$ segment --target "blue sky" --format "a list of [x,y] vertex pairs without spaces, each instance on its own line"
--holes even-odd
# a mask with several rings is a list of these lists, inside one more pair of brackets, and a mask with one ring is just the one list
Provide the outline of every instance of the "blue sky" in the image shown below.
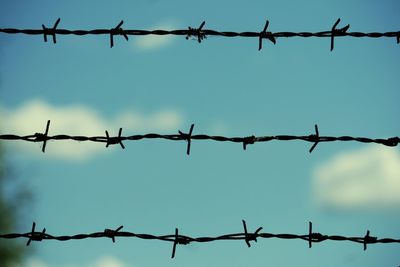
[[[394,38],[366,39],[337,38],[332,53],[329,39],[279,38],[276,45],[265,41],[262,50],[258,52],[258,40],[210,37],[200,44],[180,37],[156,38],[130,37],[129,43],[117,36],[114,48],[110,49],[108,36],[57,36],[57,44],[43,42],[42,36],[6,35],[0,36],[0,126],[2,132],[19,134],[43,132],[47,118],[52,120],[50,134],[62,133],[104,135],[104,129],[115,135],[121,126],[126,134],[149,132],[175,133],[179,130],[187,131],[191,123],[195,123],[194,133],[218,134],[232,136],[289,134],[311,134],[317,122],[321,135],[348,135],[386,138],[399,135],[398,117],[400,113],[398,79],[399,46]],[[350,143],[321,143],[310,156],[309,144],[300,142],[275,142],[253,145],[244,152],[240,144],[193,141],[190,158],[185,155],[186,144],[156,140],[125,143],[125,151],[116,146],[105,150],[102,144],[48,143],[46,155],[41,153],[39,144],[7,143],[7,156],[23,182],[35,192],[32,208],[18,224],[22,231],[29,231],[32,221],[56,235],[99,231],[124,225],[124,230],[143,233],[170,234],[178,226],[180,233],[195,236],[210,236],[242,231],[241,219],[245,219],[251,231],[262,225],[267,233],[307,233],[309,220],[313,222],[315,231],[327,234],[363,236],[368,228],[377,237],[399,237],[400,181],[400,157],[398,148]],[[138,1],[63,1],[1,1],[0,27],[39,28],[44,24],[49,27],[60,17],[59,28],[78,29],[113,28],[123,19],[125,29],[187,29],[206,21],[205,28],[231,31],[261,31],[267,18],[270,31],[327,31],[340,16],[342,26],[350,24],[350,31],[398,31],[400,21],[398,1],[254,1],[197,1]],[[230,266],[322,266],[397,266],[400,262],[398,245],[371,245],[365,252],[359,244],[334,242],[315,244],[311,250],[303,241],[260,240],[249,249],[244,242],[220,242],[179,246],[175,260],[170,259],[171,243],[119,238],[115,244],[108,240],[32,243],[35,250],[23,267],[59,267]]]

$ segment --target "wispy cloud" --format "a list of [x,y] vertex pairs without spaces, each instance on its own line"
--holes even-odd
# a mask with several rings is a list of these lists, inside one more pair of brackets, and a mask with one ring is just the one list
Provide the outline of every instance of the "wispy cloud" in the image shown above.
[[90,267],[126,267],[129,266],[125,264],[121,261],[113,257],[109,256],[106,256],[101,258],[95,262],[87,266]]
[[[80,105],[56,106],[41,100],[31,100],[15,108],[10,108],[0,107],[0,131],[3,133],[11,133],[20,135],[31,134],[38,132],[44,132],[47,120],[51,120],[49,135],[59,134],[105,136],[105,130],[109,131],[110,135],[116,135],[120,127],[124,128],[123,134],[142,133],[148,131],[175,131],[181,126],[183,119],[182,114],[175,110],[171,109],[160,110],[150,114],[146,114],[130,110],[126,111],[122,111],[112,118],[108,118],[102,115],[96,110],[88,106]],[[51,142],[45,153],[58,158],[73,160],[78,160],[85,159],[94,155],[104,148],[102,144],[90,143],[79,143],[71,141]],[[18,148],[35,153],[39,153],[40,149],[34,144],[23,142],[18,142]]]
[[37,259],[30,259],[25,265],[24,267],[46,267],[49,266],[42,261]]
[[[159,49],[166,46],[170,45],[176,38],[175,36],[167,35],[148,35],[146,36],[138,36],[136,37],[134,42],[134,46],[142,51],[147,51]],[[177,23],[171,22],[163,22],[165,23],[160,23],[150,28],[150,30],[162,29],[163,30],[173,30],[177,28]]]
[[339,154],[323,164],[317,167],[314,171],[314,193],[315,199],[320,206],[342,210],[364,210],[394,208],[400,208],[400,153],[394,148],[389,148],[378,146],[370,146],[360,150]]
[[[58,267],[130,267],[132,266],[124,263],[120,260],[114,257],[110,256],[104,256],[100,258],[91,263],[87,264],[72,264],[55,266]],[[26,263],[21,266],[17,265],[14,267],[49,267],[54,265],[50,265],[39,259],[35,259],[31,258],[33,259],[29,259]]]

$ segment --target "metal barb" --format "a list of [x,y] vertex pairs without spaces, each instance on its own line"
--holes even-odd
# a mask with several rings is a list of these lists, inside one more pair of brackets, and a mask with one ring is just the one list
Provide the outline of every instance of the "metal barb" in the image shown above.
[[102,232],[86,233],[82,233],[71,235],[53,235],[46,233],[46,228],[41,232],[35,232],[35,222],[33,222],[31,231],[27,233],[0,233],[0,239],[13,239],[28,238],[27,246],[33,241],[41,241],[54,240],[61,241],[80,240],[96,238],[111,238],[115,243],[115,237],[120,237],[148,240],[156,240],[162,242],[173,242],[172,255],[174,259],[177,245],[186,245],[194,242],[203,243],[223,241],[236,241],[240,242],[245,241],[247,246],[251,247],[251,241],[257,241],[258,238],[266,239],[299,240],[306,241],[311,249],[313,243],[327,241],[336,241],[340,243],[346,241],[364,245],[365,251],[368,244],[374,244],[378,243],[383,244],[400,244],[400,239],[387,237],[379,239],[371,236],[368,230],[365,236],[360,237],[336,235],[323,235],[319,233],[313,233],[312,222],[309,222],[309,229],[307,234],[302,235],[290,233],[283,234],[260,232],[263,228],[259,228],[253,233],[249,233],[247,227],[246,222],[242,220],[244,232],[224,234],[215,236],[192,237],[188,236],[180,235],[176,227],[175,234],[169,235],[139,234],[132,232],[118,232],[123,227],[121,226],[115,230],[106,229]]
[[266,19],[266,23],[263,30],[259,34],[259,52],[262,48],[262,39],[265,39],[263,38],[270,40],[274,45],[276,44],[276,40],[272,32],[267,32],[267,29],[269,25],[269,21],[267,20]]
[[394,147],[398,145],[400,141],[400,138],[398,137],[391,137],[393,138],[389,138],[384,142],[386,146]]
[[200,44],[202,40],[207,38],[206,34],[202,31],[203,26],[205,25],[205,21],[203,21],[200,26],[199,28],[193,28],[189,26],[188,29],[186,39],[187,40],[192,37],[197,37],[198,44],[199,42]]
[[178,241],[177,241],[179,236],[178,233],[178,228],[176,228],[175,231],[175,238],[173,246],[172,254],[171,258],[174,258],[175,256],[176,248],[176,244],[177,246]]
[[173,247],[171,259],[175,257],[176,247],[178,244],[182,245],[186,245],[190,243],[190,240],[183,236],[179,236],[178,228],[175,228],[175,237]]
[[268,26],[266,22],[263,32],[253,32],[247,31],[243,32],[237,31],[220,31],[212,29],[203,30],[204,22],[197,28],[188,27],[188,30],[171,29],[147,30],[141,29],[123,30],[121,21],[117,27],[108,30],[100,29],[94,29],[90,30],[80,29],[77,30],[69,29],[56,30],[55,28],[50,29],[42,25],[42,29],[28,29],[6,28],[0,28],[0,33],[7,34],[43,35],[45,41],[47,42],[47,36],[52,34],[54,44],[56,40],[55,33],[65,35],[74,35],[78,36],[89,35],[110,35],[110,46],[113,47],[114,43],[113,35],[123,35],[127,41],[129,35],[139,36],[150,35],[158,36],[171,35],[186,35],[186,39],[192,38],[200,42],[208,36],[216,36],[233,39],[231,37],[248,38],[257,38],[259,41],[259,51],[262,47],[262,39],[266,38],[275,44],[276,42],[275,38],[279,38],[283,37],[290,38],[311,38],[324,38],[329,37],[331,40],[331,52],[334,48],[334,40],[336,36],[346,36],[350,38],[384,38],[388,37],[397,39],[397,43],[400,43],[400,31],[370,32],[358,32],[346,33],[350,26],[350,24],[340,29],[336,29],[341,19],[338,19],[330,30],[318,32],[307,32],[303,31],[299,32],[288,32],[290,31],[276,32],[272,33],[267,31]]
[[121,149],[125,149],[125,147],[122,142],[123,137],[121,136],[122,134],[122,127],[121,129],[120,127],[119,132],[117,137],[110,137],[108,132],[109,131],[105,130],[106,136],[106,147],[108,147],[110,145],[121,144],[119,145],[123,148]]
[[122,35],[126,40],[127,41],[129,40],[128,36],[125,32],[121,27],[123,25],[124,21],[122,19],[121,22],[114,28],[110,30],[110,47],[112,48],[114,45],[114,35]]
[[115,236],[117,232],[123,228],[123,226],[118,227],[116,230],[109,229],[105,229],[104,232],[105,236],[111,238],[113,243],[115,243]]
[[309,225],[309,234],[308,238],[309,248],[313,247],[312,246],[312,223],[310,220]]
[[48,136],[50,121],[49,119],[45,133],[35,133],[30,135],[0,134],[0,140],[13,141],[36,142],[43,142],[42,150],[44,153],[48,140],[60,142],[68,140],[79,142],[83,141],[99,143],[106,143],[106,147],[112,144],[120,144],[121,148],[126,148],[122,142],[126,140],[134,142],[150,139],[152,140],[157,139],[180,141],[188,142],[186,151],[189,156],[190,153],[192,140],[206,140],[218,142],[239,143],[245,148],[248,144],[263,143],[275,141],[284,142],[291,142],[296,140],[300,141],[313,143],[309,150],[310,154],[320,142],[355,142],[368,144],[373,143],[390,147],[396,147],[400,142],[400,138],[396,136],[388,138],[379,138],[348,136],[319,136],[319,132],[318,125],[315,125],[315,133],[307,136],[300,135],[275,135],[238,137],[218,136],[204,134],[198,135],[192,135],[194,125],[193,123],[188,134],[178,130],[179,134],[167,134],[151,133],[126,136],[122,136],[122,128],[120,128],[118,137],[110,137],[108,131],[105,131],[107,137],[101,136],[89,136],[60,134],[52,136]]
[[372,243],[376,243],[377,241],[377,237],[370,236],[370,232],[368,229],[367,232],[365,236],[364,237],[363,242],[363,246],[364,252],[367,248],[367,244]]
[[309,248],[313,247],[312,246],[312,242],[321,242],[327,239],[327,236],[323,235],[320,233],[313,233],[312,228],[312,222],[309,222],[309,229],[308,238]]
[[343,36],[345,35],[347,30],[349,29],[350,25],[351,24],[349,24],[342,28],[338,29],[336,29],[336,27],[340,22],[340,18],[338,18],[338,19],[333,26],[331,30],[331,47],[330,51],[333,51],[334,47],[334,37],[337,36]]
[[243,140],[243,149],[246,150],[247,146],[247,145],[252,144],[254,144],[256,140],[256,138],[253,134],[252,136],[244,137]]
[[26,246],[29,246],[32,240],[33,241],[38,241],[38,242],[42,241],[45,236],[46,229],[44,227],[42,231],[43,232],[35,232],[35,229],[36,223],[34,222],[33,221],[31,233],[29,234],[29,238],[27,244],[26,242]]
[[310,135],[310,140],[314,140],[314,144],[312,146],[309,150],[309,153],[313,153],[312,152],[318,144],[319,142],[319,135],[318,126],[316,123],[315,128],[315,135]]
[[244,231],[245,241],[248,247],[251,247],[250,241],[254,241],[257,242],[257,239],[258,233],[264,228],[260,227],[253,233],[248,233],[247,226],[245,220],[242,220]]
[[34,142],[43,142],[42,148],[42,152],[45,153],[46,145],[49,138],[48,137],[49,128],[50,124],[50,120],[48,120],[46,126],[46,128],[45,133],[35,133],[34,136]]
[[58,18],[55,23],[53,27],[54,28],[47,28],[43,23],[42,26],[43,32],[44,42],[47,42],[47,35],[51,35],[53,40],[53,43],[56,44],[56,29],[60,21],[60,18]]
[[184,140],[187,140],[187,155],[190,155],[191,143],[191,138],[194,126],[194,124],[191,125],[191,126],[188,134],[184,133],[183,132],[179,130],[178,133],[182,136],[180,137]]

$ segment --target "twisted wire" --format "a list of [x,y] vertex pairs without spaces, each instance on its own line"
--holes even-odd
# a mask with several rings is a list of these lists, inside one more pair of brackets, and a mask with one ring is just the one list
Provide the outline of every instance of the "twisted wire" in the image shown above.
[[394,147],[398,145],[400,140],[397,136],[385,139],[381,138],[358,137],[348,136],[320,136],[318,126],[315,124],[315,134],[297,136],[293,135],[253,136],[239,137],[230,137],[214,135],[198,134],[193,134],[194,123],[192,124],[188,133],[178,131],[178,134],[165,134],[151,133],[126,136],[122,136],[122,128],[119,128],[119,132],[118,136],[110,136],[107,130],[105,132],[106,136],[92,136],[70,135],[61,134],[52,136],[48,135],[50,123],[50,119],[47,122],[45,133],[38,133],[27,135],[4,134],[0,135],[0,140],[34,142],[42,142],[42,152],[44,152],[48,141],[56,141],[71,140],[81,142],[93,142],[106,143],[106,147],[119,144],[124,150],[125,148],[123,141],[137,141],[147,139],[161,139],[175,141],[187,141],[187,155],[190,155],[192,140],[210,140],[218,142],[224,142],[241,143],[244,150],[251,144],[275,141],[289,141],[298,140],[313,143],[313,145],[309,150],[310,154],[320,142],[336,142],[338,141],[347,142],[374,143],[390,147]]
[[345,241],[363,244],[363,249],[367,250],[368,244],[375,244],[379,243],[383,244],[396,243],[400,244],[400,239],[392,238],[378,238],[370,235],[369,229],[364,236],[357,237],[336,235],[327,235],[316,232],[313,232],[313,227],[312,222],[309,222],[309,230],[307,234],[280,234],[261,232],[262,228],[261,226],[254,232],[248,232],[247,228],[246,221],[242,219],[243,227],[243,232],[222,235],[210,237],[193,237],[179,234],[178,228],[175,228],[175,234],[160,235],[137,233],[120,230],[124,227],[122,225],[115,230],[107,229],[101,232],[87,233],[83,233],[72,235],[64,235],[58,236],[47,233],[45,228],[41,231],[35,231],[36,223],[33,222],[31,231],[26,233],[16,233],[0,234],[0,239],[13,239],[24,238],[28,239],[27,246],[33,241],[55,240],[62,241],[78,240],[100,238],[111,238],[114,244],[117,237],[144,239],[145,240],[155,240],[169,242],[173,242],[172,258],[175,258],[176,249],[177,245],[187,245],[191,243],[205,243],[217,241],[238,241],[243,240],[249,248],[251,241],[257,242],[257,238],[268,239],[301,240],[306,241],[310,249],[313,243],[318,243],[326,241]]
[[53,36],[53,43],[56,43],[56,35],[74,35],[78,36],[91,35],[108,35],[110,38],[110,47],[114,47],[114,37],[119,35],[124,37],[128,42],[130,36],[142,36],[151,35],[162,36],[167,35],[186,36],[186,39],[195,39],[200,43],[209,36],[216,36],[228,38],[234,38],[238,37],[245,38],[259,38],[259,50],[262,50],[262,40],[266,39],[276,45],[276,38],[290,38],[294,37],[309,38],[331,38],[331,52],[334,48],[334,38],[339,37],[368,38],[395,38],[397,43],[400,43],[400,31],[374,32],[347,32],[351,25],[347,25],[341,28],[336,28],[340,22],[340,17],[335,23],[330,30],[317,32],[273,32],[267,31],[270,22],[267,20],[262,31],[257,32],[253,31],[238,32],[232,31],[219,31],[212,29],[202,29],[206,25],[204,20],[198,28],[190,27],[187,29],[165,30],[161,29],[154,30],[132,29],[123,29],[122,26],[124,22],[122,19],[116,27],[108,29],[99,29],[85,30],[81,29],[75,30],[57,28],[60,21],[59,17],[52,28],[48,28],[42,24],[42,29],[28,29],[6,28],[0,28],[0,33],[11,34],[43,35],[44,41],[47,42],[47,36]]

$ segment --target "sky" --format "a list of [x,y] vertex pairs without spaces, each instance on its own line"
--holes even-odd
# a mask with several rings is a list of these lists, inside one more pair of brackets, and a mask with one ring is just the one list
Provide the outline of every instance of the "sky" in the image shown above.
[[[194,122],[194,134],[215,134],[228,136],[271,135],[285,134],[302,135],[312,134],[317,123],[321,135],[343,135],[385,138],[399,136],[400,94],[398,79],[399,46],[394,38],[335,38],[335,50],[330,52],[330,38],[278,38],[276,45],[264,40],[262,51],[258,51],[258,39],[209,37],[201,43],[181,37],[129,37],[129,42],[117,35],[111,50],[108,36],[57,36],[57,44],[43,42],[42,36],[0,34],[0,133],[29,134],[44,131],[47,120],[51,119],[50,134],[104,135],[105,129],[115,136],[121,126],[125,135],[150,132],[174,134],[180,130],[187,132]],[[299,141],[258,143],[243,150],[241,144],[192,140],[191,156],[186,155],[186,143],[161,140],[124,142],[126,149],[116,146],[107,148],[101,143],[49,142],[43,155],[40,143],[6,142],[6,158],[23,184],[33,192],[33,201],[18,223],[20,232],[29,232],[34,220],[38,228],[55,235],[98,232],[123,225],[125,231],[156,234],[173,234],[177,226],[181,235],[210,236],[242,232],[242,219],[246,220],[250,232],[261,226],[265,232],[307,234],[309,220],[317,233],[363,237],[368,229],[372,236],[400,238],[400,152],[398,147],[389,148],[378,145],[343,142],[319,144],[312,154],[308,153],[311,144]],[[268,18],[270,31],[327,31],[341,17],[340,27],[350,24],[350,31],[372,32],[398,31],[400,22],[398,1],[204,1],[200,2],[186,1],[15,1],[3,0],[0,4],[0,28],[32,28],[51,27],[58,18],[62,18],[58,28],[77,29],[113,28],[124,19],[123,29],[185,29],[198,26],[206,20],[204,28],[228,31],[261,31]],[[175,259],[171,259],[172,243],[124,238],[118,238],[115,243],[108,239],[32,242],[29,256],[21,267],[56,267],[241,266],[399,266],[399,244],[374,244],[364,251],[361,244],[329,241],[313,245],[312,249],[302,240],[260,239],[249,248],[244,241],[226,241],[178,246]]]

